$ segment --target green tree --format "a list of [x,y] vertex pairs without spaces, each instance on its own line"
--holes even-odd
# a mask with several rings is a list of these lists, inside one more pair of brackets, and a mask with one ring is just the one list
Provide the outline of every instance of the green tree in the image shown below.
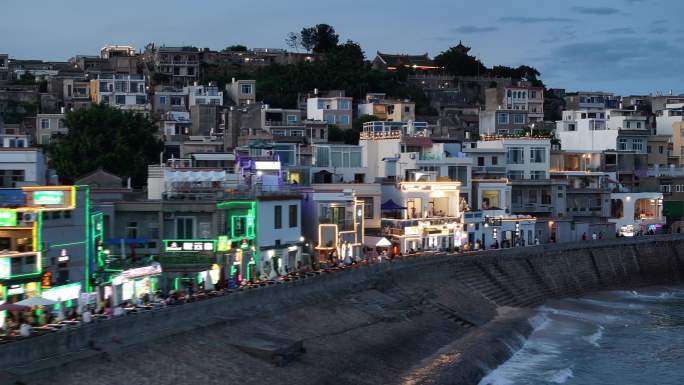
[[303,28],[300,33],[300,45],[308,51],[316,53],[325,53],[337,47],[339,40],[339,36],[333,27],[327,24],[318,24],[312,27]]
[[248,50],[248,48],[244,45],[236,44],[238,45],[232,45],[225,48],[225,51],[244,52]]
[[48,148],[51,164],[56,170],[63,183],[73,183],[78,177],[101,167],[122,177],[131,177],[135,187],[146,184],[147,166],[159,159],[159,154],[163,149],[163,145],[156,135],[158,129],[150,119],[143,115],[126,112],[103,105],[95,105],[87,109],[68,112],[65,116],[65,125],[70,129],[66,135],[59,136]]
[[434,62],[439,66],[443,67],[449,74],[456,76],[469,76],[484,75],[487,71],[487,69],[476,57],[469,55],[456,47],[452,47],[441,53],[434,58]]

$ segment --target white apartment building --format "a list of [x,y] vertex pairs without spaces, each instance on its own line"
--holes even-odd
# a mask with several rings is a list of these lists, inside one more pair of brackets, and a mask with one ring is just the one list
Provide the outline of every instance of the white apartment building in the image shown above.
[[646,143],[649,132],[647,125],[647,117],[638,115],[635,111],[627,110],[600,110],[586,109],[580,110],[563,111],[563,119],[556,122],[556,137],[560,140],[562,149],[567,151],[590,152],[598,152],[607,150],[632,151],[639,153],[646,153]]
[[97,79],[91,80],[91,98],[93,103],[107,104],[117,108],[138,112],[145,113],[150,110],[150,105],[147,98],[145,76],[136,74],[99,74]]
[[204,104],[223,106],[223,92],[219,91],[218,87],[214,85],[199,85],[196,84],[192,86],[183,87],[183,92],[188,95],[188,106],[201,105],[206,105]]
[[30,185],[45,185],[47,178],[47,164],[43,153],[41,149],[22,146],[10,147],[6,145],[0,149],[0,187],[18,187],[25,184]]
[[684,122],[684,103],[676,103],[674,104],[667,104],[665,109],[657,111],[656,116],[656,135],[665,135],[669,136],[673,134],[673,130],[674,124]]
[[[541,180],[549,178],[550,156],[550,140],[546,138],[522,137],[512,137],[506,138],[478,141],[475,148],[494,153],[501,153],[505,154],[504,164],[506,168],[506,175],[508,179],[513,180],[529,179],[530,180]],[[475,151],[466,150],[470,156],[478,157],[477,152]],[[497,158],[497,165],[499,161]]]
[[307,119],[317,121],[324,121],[329,124],[333,124],[342,129],[347,129],[351,128],[352,120],[352,98],[343,96],[325,97],[319,97],[309,97],[306,104],[307,108]]

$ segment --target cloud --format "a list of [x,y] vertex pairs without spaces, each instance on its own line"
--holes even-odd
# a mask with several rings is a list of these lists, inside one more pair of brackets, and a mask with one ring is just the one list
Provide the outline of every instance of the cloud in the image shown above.
[[601,32],[612,34],[633,34],[637,32],[633,29],[635,28],[627,27],[620,27],[616,28],[612,28],[604,30]]
[[654,26],[649,29],[650,34],[651,33],[656,34],[662,34],[667,33],[671,30],[668,27],[664,26]]
[[[620,37],[603,41],[579,42],[561,45],[550,51],[539,67],[540,71],[544,74],[555,74],[560,77],[566,77],[565,81],[574,80],[589,84],[593,82],[601,83],[639,79],[672,79],[677,77],[684,62],[684,48],[680,45],[660,39],[634,39],[626,37]],[[661,55],[665,51],[669,55]],[[659,60],[652,59],[659,56]]]
[[649,23],[652,25],[667,23],[667,20],[665,19],[655,19],[657,20],[653,20]]
[[492,32],[499,30],[497,27],[489,26],[464,25],[459,27],[449,29],[451,32],[465,34],[472,34]]
[[583,7],[578,6],[570,8],[575,12],[582,14],[593,15],[611,15],[620,13],[620,10],[616,8],[606,7]]
[[499,22],[506,23],[520,23],[524,24],[543,23],[549,23],[560,22],[558,23],[573,22],[577,20],[570,18],[548,17],[538,17],[516,16],[508,16],[499,18]]

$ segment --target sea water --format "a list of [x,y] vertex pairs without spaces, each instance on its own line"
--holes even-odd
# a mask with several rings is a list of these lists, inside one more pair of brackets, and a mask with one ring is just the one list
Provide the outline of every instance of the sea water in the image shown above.
[[539,314],[531,321],[535,329],[522,346],[508,361],[491,371],[481,380],[480,385],[525,385],[548,384],[589,385],[684,385],[684,287],[655,287],[638,290],[602,292],[576,299],[552,300],[539,307]]

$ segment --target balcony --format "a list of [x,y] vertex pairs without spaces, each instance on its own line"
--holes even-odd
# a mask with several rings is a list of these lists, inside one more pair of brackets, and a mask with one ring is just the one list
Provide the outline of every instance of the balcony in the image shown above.
[[553,205],[549,204],[545,204],[531,203],[512,203],[512,212],[525,212],[546,213],[551,213],[553,210]]
[[354,230],[354,219],[335,220],[331,218],[325,217],[318,217],[318,224],[332,224],[337,225],[338,231],[350,231]]

